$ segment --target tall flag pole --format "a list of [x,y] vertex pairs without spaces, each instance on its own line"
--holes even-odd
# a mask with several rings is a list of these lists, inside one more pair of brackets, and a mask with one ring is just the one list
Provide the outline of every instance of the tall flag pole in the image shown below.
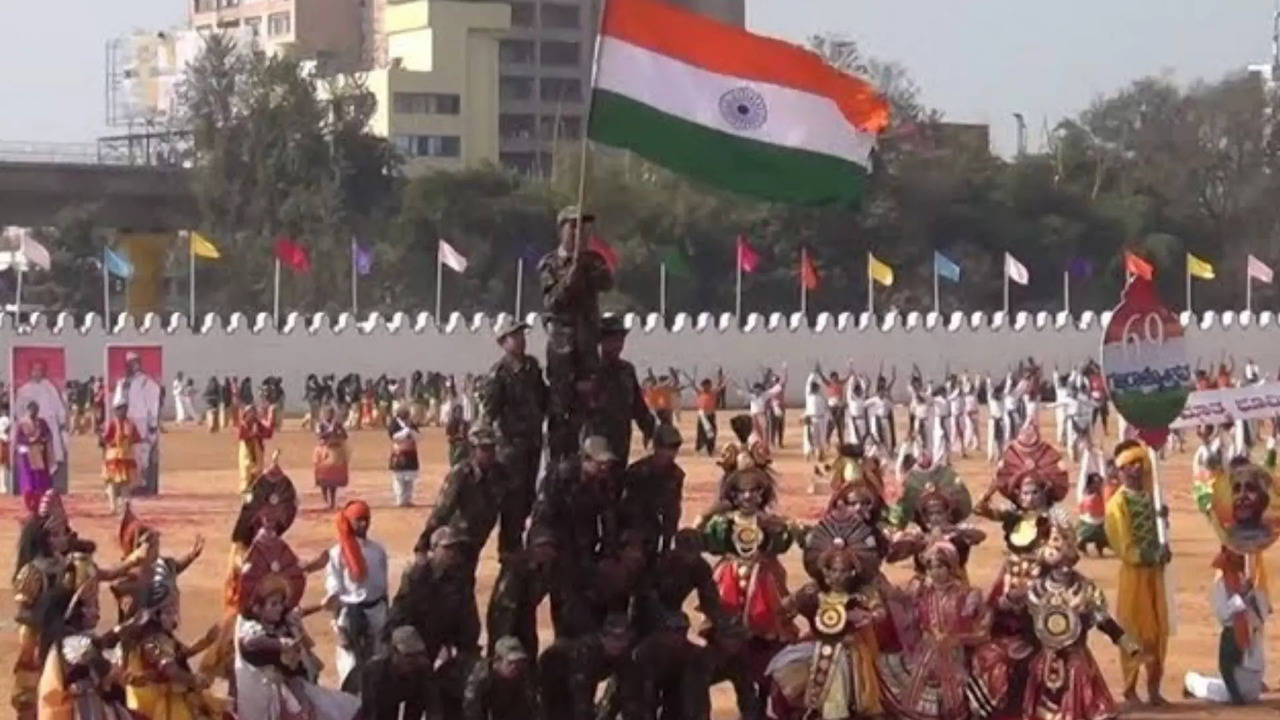
[[107,327],[107,332],[111,332],[112,323],[110,321],[110,296],[109,273],[107,262],[107,257],[108,249],[104,242],[102,262],[103,298],[103,311],[104,321]]
[[954,283],[958,283],[960,279],[960,267],[948,257],[935,250],[934,257],[933,277],[934,285],[934,314],[940,314],[940,303],[939,278],[945,278]]
[[807,296],[808,286],[806,273],[808,269],[808,263],[807,250],[802,246],[801,251],[800,296],[800,312],[806,318],[808,317],[807,308]]
[[1251,254],[1247,258],[1246,287],[1246,309],[1252,313],[1252,281],[1256,279],[1263,283],[1270,284],[1273,280],[1273,272],[1272,268]]
[[190,275],[189,280],[189,318],[191,323],[195,323],[196,304],[195,300],[196,294],[196,256],[212,259],[217,259],[221,257],[220,252],[214,244],[197,231],[187,231],[187,238],[189,246]]
[[441,238],[438,241],[436,285],[436,297],[435,316],[437,324],[439,324],[442,305],[442,269],[446,266],[455,272],[464,273],[468,264],[468,260],[445,240]]
[[894,273],[892,267],[875,257],[872,253],[868,252],[867,270],[868,274],[868,311],[874,315],[874,284],[878,283],[886,287],[892,286],[894,282]]
[[1005,255],[1004,290],[1004,316],[1008,317],[1010,310],[1010,282],[1025,286],[1029,284],[1029,271],[1022,263],[1006,251]]
[[758,253],[750,244],[745,234],[737,237],[736,288],[735,313],[739,327],[742,322],[742,279],[743,273],[753,273],[757,267],[760,259]]
[[351,272],[350,273],[351,297],[352,317],[358,315],[358,293],[357,242],[354,236],[351,240],[350,255]]
[[667,272],[666,261],[660,262],[659,291],[659,313],[663,320],[665,326],[667,316],[666,305],[667,279]]
[[735,271],[736,275],[735,294],[735,316],[738,326],[741,327],[742,321],[742,260],[743,254],[742,239],[740,235],[738,241],[736,248],[736,254]]
[[195,242],[191,232],[188,230],[189,262],[189,321],[194,328],[195,321],[196,301],[196,261]]
[[1063,275],[1063,287],[1064,309],[1065,313],[1070,314],[1070,270],[1064,270]]
[[281,259],[277,256],[274,263],[273,296],[273,317],[276,327],[279,328],[280,324],[280,295],[281,273]]

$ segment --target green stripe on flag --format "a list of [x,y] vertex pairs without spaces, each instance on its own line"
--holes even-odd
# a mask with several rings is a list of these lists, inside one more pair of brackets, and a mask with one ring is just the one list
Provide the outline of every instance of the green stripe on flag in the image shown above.
[[860,199],[867,182],[866,170],[850,160],[742,138],[678,118],[616,93],[596,88],[593,93],[589,135],[592,140],[625,148],[674,171],[726,189],[775,201],[806,205],[853,204]]

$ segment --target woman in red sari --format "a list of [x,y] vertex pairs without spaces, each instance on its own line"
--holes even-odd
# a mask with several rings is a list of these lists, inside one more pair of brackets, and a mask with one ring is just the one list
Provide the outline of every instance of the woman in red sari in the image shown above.
[[738,467],[722,480],[719,501],[699,522],[708,553],[721,557],[714,571],[714,579],[725,613],[740,618],[749,635],[746,651],[757,688],[763,693],[763,671],[773,655],[796,635],[795,627],[782,610],[783,600],[788,594],[785,571],[777,558],[793,544],[796,535],[786,519],[770,512],[777,497],[773,477],[749,459],[749,454],[744,453]]

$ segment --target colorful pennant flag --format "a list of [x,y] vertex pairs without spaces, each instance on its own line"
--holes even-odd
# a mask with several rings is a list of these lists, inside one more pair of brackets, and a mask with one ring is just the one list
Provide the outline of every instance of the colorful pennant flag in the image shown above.
[[1248,276],[1261,282],[1270,284],[1273,280],[1273,272],[1272,268],[1251,254],[1249,254],[1247,262],[1247,272]]
[[878,284],[888,287],[893,285],[894,281],[894,272],[892,267],[878,259],[872,254],[868,252],[868,276]]
[[1079,257],[1072,259],[1068,264],[1067,271],[1073,276],[1079,279],[1086,279],[1092,276],[1094,269],[1092,261],[1087,258]]
[[605,262],[611,273],[616,272],[619,265],[620,259],[615,249],[611,246],[599,236],[592,234],[588,240],[588,248],[601,256]]
[[361,246],[357,239],[352,239],[352,253],[354,266],[358,275],[367,275],[372,271],[373,257],[371,249]]
[[214,244],[200,233],[193,231],[189,232],[190,252],[197,256],[209,259],[218,259],[221,257],[220,252]]
[[934,252],[934,272],[941,277],[945,278],[953,282],[960,282],[961,269],[956,263],[938,251]]
[[468,265],[468,260],[444,239],[438,239],[438,262],[458,273],[464,273]]
[[123,279],[130,279],[134,274],[134,267],[127,259],[118,254],[108,247],[104,247],[104,263],[106,268],[110,274]]
[[1154,268],[1146,259],[1126,250],[1124,256],[1126,273],[1136,276],[1148,281],[1152,281],[1154,274]]
[[275,252],[276,257],[282,264],[297,272],[306,273],[311,270],[311,260],[307,248],[284,234],[276,237]]
[[737,248],[738,262],[740,270],[747,273],[753,273],[758,266],[760,259],[758,252],[751,245],[745,235],[739,235],[737,239]]
[[27,268],[33,266],[48,271],[51,267],[51,258],[47,249],[33,237],[29,228],[11,226],[4,229],[4,234],[11,242],[15,237],[18,245],[15,259],[21,268],[24,264]]
[[1186,253],[1186,265],[1187,273],[1193,277],[1205,280],[1211,280],[1215,278],[1215,274],[1213,266],[1207,262],[1190,253]]
[[811,291],[816,290],[819,285],[819,275],[816,266],[807,250],[802,249],[801,258],[801,277],[803,286],[806,290]]
[[1008,252],[1005,252],[1005,272],[1007,276],[1011,281],[1024,286],[1028,285],[1029,281],[1029,271],[1024,265]]

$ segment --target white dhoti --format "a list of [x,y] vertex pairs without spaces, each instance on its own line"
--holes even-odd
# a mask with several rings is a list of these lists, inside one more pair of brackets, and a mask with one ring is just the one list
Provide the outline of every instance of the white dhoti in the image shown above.
[[394,504],[398,507],[411,505],[415,487],[419,476],[419,470],[399,470],[392,472],[392,491]]
[[827,432],[829,417],[825,415],[815,415],[804,418],[806,425],[803,440],[803,450],[806,457],[816,454],[825,453]]
[[[344,606],[339,612],[333,623],[336,639],[335,650],[336,668],[338,676],[338,687],[343,687],[347,677],[357,666],[358,659],[353,649],[349,647],[343,634],[339,629],[344,623],[344,614],[350,610]],[[370,658],[382,653],[383,647],[381,640],[388,618],[388,606],[386,600],[363,609],[367,623]]]

